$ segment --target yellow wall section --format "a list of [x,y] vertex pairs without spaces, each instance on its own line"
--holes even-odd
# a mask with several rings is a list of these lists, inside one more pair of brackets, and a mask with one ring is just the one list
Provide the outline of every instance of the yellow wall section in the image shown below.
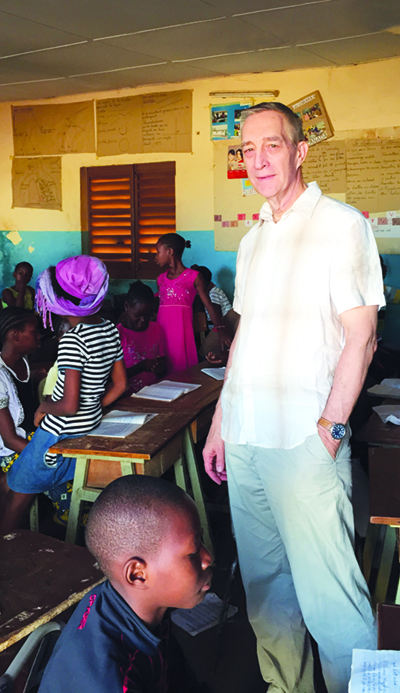
[[[193,153],[124,155],[98,158],[95,154],[83,154],[63,155],[62,163],[63,211],[12,209],[11,180],[11,168],[13,148],[10,104],[0,104],[0,130],[2,134],[0,156],[0,229],[23,231],[77,231],[80,227],[80,205],[79,170],[81,166],[105,165],[176,160],[177,230],[186,231],[211,230],[214,224],[213,181],[213,144],[210,139],[210,122],[209,105],[221,103],[221,99],[211,99],[208,92],[221,90],[246,91],[277,88],[280,92],[279,100],[287,104],[315,89],[320,91],[336,132],[400,126],[400,94],[397,87],[400,74],[400,57],[357,66],[314,69],[284,72],[241,75],[237,76],[110,92],[94,93],[52,100],[56,103],[98,98],[106,98],[180,89],[193,89]],[[400,253],[400,239],[386,239],[379,242],[381,252]],[[52,103],[49,99],[40,103]]]

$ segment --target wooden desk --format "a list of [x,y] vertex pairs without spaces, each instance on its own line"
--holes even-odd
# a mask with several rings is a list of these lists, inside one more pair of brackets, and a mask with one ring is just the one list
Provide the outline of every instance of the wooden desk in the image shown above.
[[205,544],[212,551],[212,542],[207,512],[199,476],[193,441],[198,439],[203,429],[210,421],[223,383],[201,372],[203,365],[199,364],[172,377],[175,381],[200,383],[201,387],[171,403],[157,402],[126,397],[115,403],[113,408],[142,412],[155,412],[157,416],[126,438],[108,438],[91,436],[66,439],[52,447],[51,451],[70,457],[76,457],[76,468],[66,538],[67,542],[75,542],[79,525],[82,501],[94,501],[104,487],[114,479],[125,474],[145,474],[159,477],[174,464],[175,482],[187,492],[189,488],[188,478],[201,519]]
[[357,441],[364,442],[374,446],[393,447],[400,447],[400,427],[391,423],[383,423],[376,412],[374,412],[364,426],[359,430],[355,436]]
[[123,397],[112,406],[117,409],[121,405],[138,412],[152,411],[157,412],[173,411],[177,413],[184,412],[191,410],[194,414],[191,426],[194,443],[202,439],[206,428],[211,421],[219,395],[222,389],[223,381],[215,379],[203,373],[201,369],[209,366],[208,362],[202,362],[190,368],[166,378],[172,381],[200,384],[201,387],[170,403],[131,397],[132,396]]
[[92,556],[85,548],[69,545],[50,537],[26,530],[18,530],[0,538],[0,652],[26,636],[39,626],[51,620],[82,598],[86,592],[105,579]]

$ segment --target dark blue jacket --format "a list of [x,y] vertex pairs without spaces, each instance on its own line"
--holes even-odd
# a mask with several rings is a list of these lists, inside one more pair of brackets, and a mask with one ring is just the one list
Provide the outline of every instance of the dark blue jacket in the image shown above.
[[95,588],[82,599],[59,639],[46,669],[38,693],[187,693],[197,690],[197,686],[186,664],[180,648],[170,632],[169,618],[164,619],[156,633],[152,633],[107,580]]

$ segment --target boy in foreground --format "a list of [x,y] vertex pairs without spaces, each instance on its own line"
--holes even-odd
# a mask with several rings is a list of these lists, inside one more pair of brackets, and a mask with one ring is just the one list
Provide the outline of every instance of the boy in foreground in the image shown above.
[[86,544],[108,579],[85,595],[62,633],[44,674],[38,693],[195,693],[197,685],[170,630],[169,620],[162,618],[169,607],[192,608],[202,601],[210,586],[212,556],[201,542],[201,527],[195,503],[178,487],[160,479],[135,475],[122,477],[112,482],[96,500],[89,515],[86,531]]

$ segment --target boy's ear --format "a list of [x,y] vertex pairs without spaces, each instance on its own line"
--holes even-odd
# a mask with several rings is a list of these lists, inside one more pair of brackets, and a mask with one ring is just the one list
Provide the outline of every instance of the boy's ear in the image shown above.
[[128,308],[128,301],[125,301],[124,308],[125,312],[127,312]]
[[145,587],[147,580],[147,566],[146,562],[142,559],[138,557],[133,557],[125,564],[124,571],[124,581],[131,587],[141,589]]

